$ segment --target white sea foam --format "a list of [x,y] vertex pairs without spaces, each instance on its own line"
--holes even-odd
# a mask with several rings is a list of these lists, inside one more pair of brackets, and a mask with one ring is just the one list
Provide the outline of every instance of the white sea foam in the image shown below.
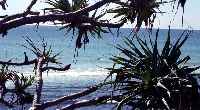
[[200,69],[197,70],[192,73],[196,74],[200,74]]
[[[46,72],[43,73],[44,78],[46,76],[53,76],[57,75],[55,76],[61,76],[59,75],[64,76],[62,75],[71,76],[83,76],[81,75],[90,76],[103,75],[103,76],[107,75],[108,71],[109,70],[102,69],[98,69],[91,68],[87,69],[72,69],[65,71],[49,71],[48,73]],[[35,73],[33,71],[28,69],[29,70],[26,70],[22,73],[25,73],[25,75],[29,75],[31,72],[31,74]],[[48,75],[45,75],[46,74]]]
[[103,76],[107,75],[108,72],[104,70],[95,70],[97,71],[93,70],[92,71],[90,70],[81,70],[83,71],[77,70],[69,70],[65,72],[50,71],[46,76],[44,73],[43,77],[54,76],[59,76],[57,77],[62,76],[69,76],[73,77],[84,76]]

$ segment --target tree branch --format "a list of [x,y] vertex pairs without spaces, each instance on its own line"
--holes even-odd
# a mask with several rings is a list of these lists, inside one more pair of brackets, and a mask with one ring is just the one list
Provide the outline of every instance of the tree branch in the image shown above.
[[[105,27],[114,28],[118,28],[124,24],[122,23],[116,24],[100,22],[94,20],[94,19],[83,16],[83,13],[89,12],[99,8],[107,3],[110,3],[115,1],[117,0],[103,0],[96,3],[90,6],[79,10],[74,12],[59,14],[53,14],[37,16],[39,15],[38,12],[31,12],[30,10],[32,7],[37,1],[38,0],[33,0],[24,13],[21,13],[5,17],[5,18],[0,21],[0,34],[1,34],[5,35],[7,32],[9,30],[23,25],[37,23],[44,22],[42,23],[49,21],[64,21],[67,23],[69,23],[73,21],[77,21],[81,20],[82,23],[90,23],[93,25],[97,25]],[[36,16],[32,16],[26,17],[29,14],[34,15]]]
[[1,6],[3,10],[6,10],[7,5],[8,6],[6,2],[8,1],[6,0],[1,0],[0,3]]
[[96,91],[99,87],[100,86],[95,86],[91,87],[88,89],[84,91],[82,91],[78,93],[73,94],[69,96],[67,95],[56,99],[52,101],[48,101],[43,104],[42,104],[40,108],[44,109],[49,107],[54,106],[68,100],[76,99],[87,95]]
[[13,20],[19,18],[24,17],[30,14],[31,15],[39,15],[39,12],[35,12],[31,11],[31,8],[36,4],[37,0],[32,0],[32,1],[28,7],[27,8],[25,12],[12,15],[8,16],[4,16],[6,17],[0,21],[0,24],[7,22],[11,20]]
[[20,63],[7,62],[1,61],[0,60],[0,64],[7,65],[19,66],[30,65],[36,63],[38,61],[35,59],[33,60]]
[[99,97],[95,99],[84,101],[80,101],[72,104],[64,107],[59,110],[73,110],[77,108],[89,106],[100,104],[105,104],[109,102],[107,101],[110,101],[116,98],[119,99],[120,97],[120,95],[116,96],[115,96],[107,95],[109,96],[105,96]]
[[98,26],[114,28],[118,28],[124,24],[122,23],[117,24],[107,23],[99,22],[94,20],[94,19],[83,16],[78,15],[76,14],[70,13],[68,14],[53,14],[47,15],[35,16],[23,17],[15,20],[0,24],[0,34],[5,33],[6,33],[8,29],[9,30],[13,28],[15,28],[23,25],[37,23],[51,21],[66,21],[64,22],[69,23],[73,21],[78,21],[82,23],[90,23],[95,26],[95,25]]
[[75,13],[80,14],[84,14],[84,13],[92,11],[99,8],[108,3],[114,2],[119,0],[102,0],[92,5],[82,9],[74,12]]
[[50,67],[46,67],[42,68],[42,72],[47,71],[45,70],[50,70],[61,71],[65,71],[70,69],[71,64],[67,65],[66,66],[62,68]]
[[36,4],[37,0],[32,0],[29,6],[28,6],[26,11],[28,12],[32,10],[30,9]]
[[4,16],[6,17],[0,21],[0,25],[9,21],[19,18],[24,17],[28,15],[37,15],[38,17],[39,13],[40,12],[36,12],[30,11],[26,13],[24,12],[25,13],[20,13],[8,16]]

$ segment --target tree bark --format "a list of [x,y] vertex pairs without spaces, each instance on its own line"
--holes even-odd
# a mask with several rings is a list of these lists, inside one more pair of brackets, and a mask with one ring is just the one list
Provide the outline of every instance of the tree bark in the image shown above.
[[94,92],[100,88],[96,86],[92,86],[94,87],[91,87],[86,90],[82,91],[78,93],[73,94],[68,96],[68,95],[61,97],[51,101],[48,101],[42,104],[40,108],[44,109],[57,105],[61,103],[69,100],[73,100],[87,95]]
[[33,101],[32,106],[30,109],[31,110],[40,110],[38,107],[39,104],[40,106],[41,102],[41,96],[43,83],[42,74],[42,70],[43,62],[44,58],[43,57],[39,57],[38,60],[36,74],[36,91],[35,92]]

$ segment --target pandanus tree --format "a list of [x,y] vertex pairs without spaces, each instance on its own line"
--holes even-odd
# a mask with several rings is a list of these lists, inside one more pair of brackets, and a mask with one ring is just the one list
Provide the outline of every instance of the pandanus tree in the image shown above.
[[[89,35],[91,35],[95,38],[101,38],[101,33],[108,33],[107,31],[100,26],[90,25],[92,24],[80,22],[82,21],[80,20],[75,19],[71,21],[73,22],[68,23],[64,20],[60,22],[54,24],[59,24],[64,25],[59,29],[61,30],[65,29],[67,34],[68,33],[69,33],[71,30],[74,36],[77,32],[76,44],[76,48],[78,49],[82,47],[82,45],[89,43]],[[87,0],[73,0],[71,4],[70,4],[68,0],[61,0],[57,1],[47,0],[46,4],[47,3],[53,7],[54,8],[48,8],[44,9],[45,13],[51,13],[55,14],[62,13],[68,13],[80,10],[85,8],[89,5],[87,2]],[[95,21],[100,19],[101,17],[105,15],[105,12],[104,14],[96,15],[97,11],[96,9],[95,11],[91,16],[91,17],[89,16],[89,12],[84,12],[81,14],[77,16],[80,17],[89,17]]]
[[149,42],[138,37],[137,35],[133,38],[127,38],[124,40],[125,46],[117,45],[117,49],[123,54],[119,56],[115,56],[111,59],[114,63],[114,67],[109,69],[110,72],[109,77],[116,76],[112,84],[115,93],[117,91],[124,96],[118,104],[116,109],[121,110],[123,106],[128,105],[134,108],[145,109],[172,109],[181,110],[190,109],[194,110],[198,108],[199,97],[197,80],[193,76],[192,72],[200,68],[199,66],[195,67],[191,67],[187,66],[187,62],[190,60],[190,56],[181,57],[181,48],[189,36],[190,32],[184,31],[174,44],[172,44],[171,39],[170,30],[168,31],[168,35],[163,48],[162,49],[158,47],[159,30],[157,30],[154,42],[150,36]]
[[[41,101],[43,84],[43,73],[46,71],[52,70],[57,71],[66,71],[70,68],[71,64],[65,65],[64,67],[60,67],[62,63],[58,62],[57,58],[60,54],[60,52],[55,54],[54,53],[52,49],[52,47],[47,44],[44,39],[42,39],[40,45],[36,45],[36,43],[32,41],[29,37],[24,37],[25,40],[27,44],[21,45],[24,47],[29,50],[34,54],[36,58],[30,60],[25,51],[24,54],[24,61],[20,62],[13,62],[12,60],[6,61],[0,61],[1,66],[2,65],[6,65],[7,66],[2,66],[1,73],[0,81],[2,82],[0,86],[1,88],[1,99],[0,101],[5,105],[11,107],[15,107],[11,104],[21,105],[29,103],[32,103],[30,110],[43,110],[53,106],[56,106],[64,102],[74,100],[75,102],[75,103],[65,105],[60,109],[62,110],[73,109],[81,107],[94,105],[100,103],[105,103],[105,100],[107,100],[111,97],[109,95],[96,98],[88,101],[75,101],[75,100],[81,97],[83,97],[92,93],[96,91],[104,85],[102,84],[96,85],[88,88],[88,89],[82,91],[71,95],[67,94],[58,98],[44,102]],[[14,71],[8,71],[7,65],[10,66],[19,66],[34,65],[34,73],[35,73],[34,77],[27,77],[23,75],[24,74],[19,75]],[[14,100],[14,102],[5,102],[7,101],[3,99],[6,93],[10,92],[10,91],[16,95],[17,100]],[[14,87],[13,89],[7,89],[5,85],[6,81],[8,81],[11,80],[15,86]],[[29,87],[31,86],[33,89],[33,85],[35,85],[34,94],[27,93],[25,90]]]
[[[52,64],[62,64],[58,62],[57,61],[57,57],[60,53],[55,54],[54,55],[50,45],[50,48],[44,40],[43,38],[42,43],[42,47],[40,48],[37,46],[35,44],[30,38],[26,37],[24,37],[24,38],[27,43],[27,45],[21,45],[28,49],[35,54],[36,58],[31,60],[30,61],[28,57],[25,52],[25,56],[24,61],[20,63],[16,63],[11,61],[6,62],[2,61],[0,61],[0,64],[5,65],[13,66],[17,66],[34,65],[35,77],[36,78],[30,77],[30,80],[27,76],[26,78],[24,75],[19,76],[13,73],[9,73],[8,71],[5,71],[7,67],[5,67],[2,69],[1,80],[2,81],[1,86],[3,89],[2,95],[6,94],[5,93],[5,82],[8,80],[13,80],[15,87],[14,89],[17,95],[18,96],[23,97],[23,94],[26,95],[25,89],[30,86],[32,85],[33,81],[35,81],[35,90],[33,99],[31,100],[31,97],[29,98],[31,101],[28,103],[32,102],[32,108],[30,109],[36,110],[40,109],[37,106],[41,104],[41,95],[42,91],[43,83],[42,73],[46,71],[52,70],[61,71],[65,71],[69,69],[70,68],[70,64],[63,67],[57,66],[59,67],[49,65]],[[21,99],[21,101],[26,101],[22,99]]]
[[[105,103],[109,100],[114,99],[122,101],[118,104],[118,109],[125,104],[137,106],[143,106],[147,108],[176,108],[179,103],[180,106],[184,105],[182,101],[177,99],[184,97],[186,92],[192,94],[188,96],[193,96],[192,92],[196,93],[195,81],[190,73],[197,68],[189,68],[183,64],[189,60],[189,57],[179,59],[181,53],[180,48],[185,41],[186,37],[182,42],[180,38],[172,47],[170,41],[169,35],[163,50],[160,54],[157,48],[157,36],[154,44],[150,41],[151,46],[147,46],[146,42],[137,37],[137,41],[142,48],[138,49],[131,39],[127,39],[125,43],[131,48],[127,49],[120,46],[118,48],[127,57],[115,57],[112,59],[116,64],[120,64],[119,68],[115,68],[111,69],[110,75],[117,73],[116,79],[114,82],[116,89],[123,93],[123,95],[113,96],[106,96],[88,101],[75,103],[62,108],[63,109],[74,109],[78,107],[97,104],[100,103]],[[33,11],[32,7],[39,1],[37,0],[32,0],[26,9],[22,13],[18,13],[11,15],[2,15],[0,21],[0,32],[4,37],[11,29],[28,24],[52,22],[56,25],[58,24],[62,26],[60,29],[66,29],[67,33],[71,31],[77,33],[76,42],[76,48],[81,48],[83,44],[89,43],[89,34],[99,37],[103,33],[109,32],[103,29],[107,27],[110,32],[110,28],[121,28],[126,22],[136,23],[135,28],[137,32],[139,30],[143,22],[149,27],[152,27],[157,14],[164,12],[159,9],[162,4],[174,2],[172,5],[177,4],[184,8],[186,0],[101,0],[91,4],[86,0],[73,0],[70,2],[67,0],[46,0],[46,3],[52,6],[51,8],[44,8],[44,13]],[[67,65],[62,68],[49,66],[50,63],[57,64],[56,58],[58,54],[53,55],[51,48],[48,50],[46,43],[42,43],[42,48],[36,47],[30,38],[25,38],[28,44],[23,46],[34,52],[32,53],[36,55],[36,58],[31,60],[25,54],[25,59],[22,63],[17,63],[10,61],[8,62],[0,61],[0,64],[7,65],[21,66],[28,65],[35,65],[35,84],[36,84],[34,97],[32,107],[32,109],[44,109],[61,103],[65,101],[75,99],[89,94],[99,89],[102,85],[89,88],[90,89],[70,96],[64,96],[54,100],[42,103],[41,100],[41,95],[43,83],[42,74],[44,71],[53,70],[64,71],[69,69],[70,65]],[[0,4],[5,11],[6,8],[6,0],[1,0]],[[111,17],[104,18],[110,15],[110,13],[115,15],[112,19],[117,19],[117,21],[110,20]],[[6,80],[11,76],[7,75],[1,78]],[[176,100],[172,102],[172,96],[174,96]],[[194,106],[189,103],[184,106]],[[2,88],[4,88],[4,82],[2,82]],[[118,7],[113,8],[113,4]],[[17,88],[24,89],[20,87],[16,86]],[[165,83],[167,82],[174,82],[172,83]],[[181,93],[183,89],[185,92]],[[178,103],[174,105],[171,103]]]
[[[55,25],[60,24],[63,28],[68,30],[72,30],[76,29],[78,33],[76,44],[76,48],[80,48],[82,44],[87,44],[89,39],[88,34],[89,33],[93,35],[98,35],[105,32],[103,28],[118,28],[122,27],[125,23],[129,22],[137,24],[132,28],[136,27],[136,31],[138,31],[144,21],[146,26],[152,27],[157,14],[165,12],[160,9],[160,5],[172,3],[175,7],[176,2],[179,6],[184,7],[186,0],[103,0],[97,1],[96,0],[94,4],[90,3],[95,1],[89,0],[71,0],[73,1],[65,0],[46,0],[45,2],[52,7],[44,7],[44,13],[39,12],[37,11],[33,11],[32,7],[35,6],[38,0],[32,0],[29,5],[24,12],[11,15],[2,15],[0,22],[0,34],[6,35],[8,31],[14,28],[22,26],[27,24],[51,22]],[[0,5],[5,6],[7,0],[1,0]],[[112,17],[113,13],[116,16]],[[112,20],[116,18],[118,20]]]

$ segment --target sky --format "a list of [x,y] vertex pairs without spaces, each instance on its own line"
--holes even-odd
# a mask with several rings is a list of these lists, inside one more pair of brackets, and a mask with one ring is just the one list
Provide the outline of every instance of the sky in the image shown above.
[[[161,8],[165,11],[167,11],[168,12],[162,15],[160,13],[157,18],[158,18],[155,23],[154,26],[157,27],[159,26],[161,28],[168,28],[168,27],[171,21],[171,27],[173,28],[177,28],[184,29],[189,27],[196,30],[200,30],[200,15],[198,11],[200,11],[200,0],[187,0],[185,7],[184,20],[184,24],[182,28],[182,10],[181,8],[179,9],[177,14],[175,16],[174,12],[172,13],[168,10],[171,8],[167,7],[166,7]],[[0,15],[8,13],[11,14],[22,12],[24,11],[30,2],[32,0],[7,0],[8,7],[6,11],[2,11],[4,10],[0,9]],[[46,7],[48,5],[43,2],[46,0],[38,0],[38,3],[32,8],[35,10],[40,10]],[[127,24],[123,27],[132,27],[132,25],[128,24]],[[92,4],[93,3],[99,0],[92,0]]]

